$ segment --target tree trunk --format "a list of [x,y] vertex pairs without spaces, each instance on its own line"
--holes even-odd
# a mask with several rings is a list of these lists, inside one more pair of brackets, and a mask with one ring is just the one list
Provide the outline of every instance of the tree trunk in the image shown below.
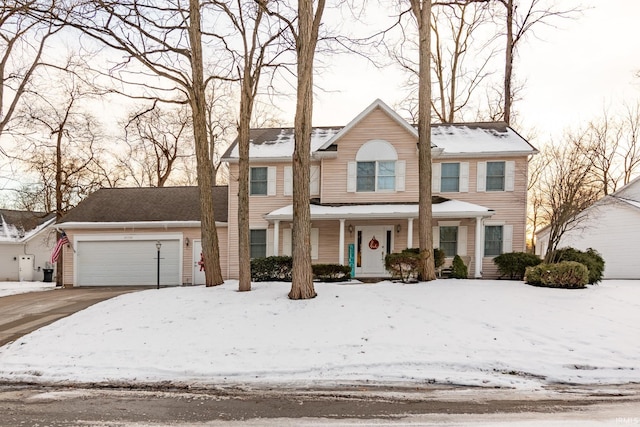
[[298,0],[298,32],[296,41],[297,59],[297,97],[295,121],[295,146],[293,156],[293,210],[292,241],[293,253],[292,286],[288,298],[295,299],[308,299],[316,296],[313,281],[313,276],[311,262],[310,221],[310,185],[309,181],[310,173],[310,144],[312,127],[313,85],[313,64],[319,26],[324,7],[324,0],[319,0],[316,13],[313,10],[313,0]]
[[251,114],[252,96],[250,82],[250,76],[246,69],[251,64],[245,64],[245,72],[243,77],[241,98],[240,103],[240,113],[238,130],[239,167],[238,188],[238,228],[239,250],[239,291],[251,291],[251,279],[249,223],[249,147],[250,143],[249,136]]
[[200,2],[196,0],[189,0],[190,17],[189,34],[191,49],[192,85],[190,89],[190,104],[192,109],[194,136],[196,152],[198,185],[201,211],[201,225],[202,243],[205,271],[205,282],[207,287],[223,284],[223,280],[220,265],[219,246],[214,213],[213,186],[214,178],[212,160],[209,156],[209,143],[207,138],[205,88],[203,73],[203,61],[201,40],[200,15]]
[[508,125],[510,122],[512,94],[511,86],[513,63],[513,53],[514,49],[513,38],[513,15],[514,9],[513,0],[506,0],[507,18],[507,35],[505,59],[504,91],[504,120]]
[[420,276],[423,281],[435,280],[436,276],[433,255],[432,216],[432,199],[431,182],[432,176],[431,153],[431,68],[430,63],[431,57],[430,53],[431,31],[430,21],[431,17],[431,0],[411,0],[412,10],[417,20],[419,32],[419,106],[418,121],[419,173],[419,234],[420,256]]

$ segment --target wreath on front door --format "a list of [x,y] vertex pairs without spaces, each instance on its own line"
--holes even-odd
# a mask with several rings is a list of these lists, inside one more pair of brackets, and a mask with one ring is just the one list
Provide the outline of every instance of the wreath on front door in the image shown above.
[[370,249],[375,250],[379,248],[379,241],[373,236],[368,245]]

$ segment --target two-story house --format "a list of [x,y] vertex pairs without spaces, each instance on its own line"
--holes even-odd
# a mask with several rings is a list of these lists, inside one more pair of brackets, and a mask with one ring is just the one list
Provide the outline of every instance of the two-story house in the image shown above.
[[[416,129],[378,99],[344,127],[314,128],[312,136],[310,185],[312,262],[351,264],[357,277],[385,277],[384,258],[386,254],[418,245],[418,135]],[[433,233],[434,246],[443,249],[447,257],[459,255],[468,262],[470,277],[496,277],[496,268],[491,259],[500,253],[525,250],[527,174],[528,157],[537,151],[524,139],[504,123],[473,123],[432,125],[432,161],[433,223],[429,225]],[[292,173],[291,158],[294,147],[293,128],[256,129],[251,132],[250,161],[250,240],[252,257],[291,254],[292,191]],[[234,143],[222,158],[229,166],[229,201],[228,230],[237,229],[237,193],[238,149]],[[228,276],[238,276],[237,257],[229,257]],[[228,254],[237,253],[237,237],[229,232]]]
[[[345,126],[314,128],[312,136],[310,190],[312,262],[317,263],[336,263],[351,265],[356,277],[385,277],[384,258],[386,254],[418,246],[418,137],[416,129],[378,99]],[[528,158],[537,151],[505,123],[434,124],[432,128],[433,188],[433,223],[427,225],[433,233],[434,246],[443,250],[448,258],[459,254],[469,266],[469,277],[490,278],[497,275],[492,259],[500,253],[525,250],[527,174]],[[198,189],[194,187],[103,189],[91,195],[62,219],[58,226],[66,231],[71,243],[64,251],[64,286],[117,285],[154,285],[158,279],[162,285],[204,284],[204,273],[198,263],[201,253]],[[251,130],[250,163],[250,237],[252,257],[290,254],[293,182],[291,159],[294,147],[293,128]],[[220,243],[221,266],[224,279],[238,277],[237,201],[238,151],[234,143],[222,157],[229,170],[229,185],[214,188],[216,221]]]

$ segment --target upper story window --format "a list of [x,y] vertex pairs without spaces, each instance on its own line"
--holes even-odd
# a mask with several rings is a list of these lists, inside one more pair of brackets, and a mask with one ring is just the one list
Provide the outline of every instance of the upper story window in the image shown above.
[[361,146],[356,156],[356,162],[348,162],[347,192],[373,192],[404,191],[406,161],[399,160],[395,149],[391,144],[383,140],[372,140]]
[[396,186],[395,181],[395,171],[396,161],[374,161],[369,162],[357,162],[357,192],[395,190]]
[[486,171],[486,191],[504,191],[505,187],[505,162],[487,162]]
[[460,163],[443,163],[441,166],[441,192],[459,192],[460,170]]
[[250,195],[267,195],[268,179],[267,167],[252,167],[250,170]]
[[250,167],[249,186],[249,194],[253,196],[256,195],[272,196],[276,194],[275,190],[276,178],[276,167],[272,166],[268,167]]
[[496,192],[503,191],[514,191],[515,181],[515,161],[488,161],[486,162],[478,162],[477,167],[477,191],[481,192],[488,191],[492,191]]
[[445,192],[469,192],[469,162],[452,162],[450,163],[432,163],[432,192],[436,193]]

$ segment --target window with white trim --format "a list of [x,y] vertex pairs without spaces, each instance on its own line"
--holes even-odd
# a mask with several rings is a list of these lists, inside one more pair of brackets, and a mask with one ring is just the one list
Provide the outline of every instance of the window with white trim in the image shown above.
[[500,161],[498,162],[486,162],[486,191],[505,191],[505,161]]
[[254,229],[250,231],[250,258],[262,258],[266,257],[267,249],[267,229]]
[[250,170],[250,195],[267,195],[268,185],[268,174],[267,167],[251,167]]
[[444,252],[446,257],[453,257],[457,255],[458,243],[458,226],[439,226],[439,248]]
[[503,225],[487,225],[485,229],[484,256],[488,257],[501,255],[503,252]]
[[394,191],[396,188],[396,174],[395,176],[396,165],[396,161],[373,161],[371,162],[357,162],[357,192],[364,192],[387,191]]
[[460,192],[460,163],[441,163],[441,175],[440,192]]

